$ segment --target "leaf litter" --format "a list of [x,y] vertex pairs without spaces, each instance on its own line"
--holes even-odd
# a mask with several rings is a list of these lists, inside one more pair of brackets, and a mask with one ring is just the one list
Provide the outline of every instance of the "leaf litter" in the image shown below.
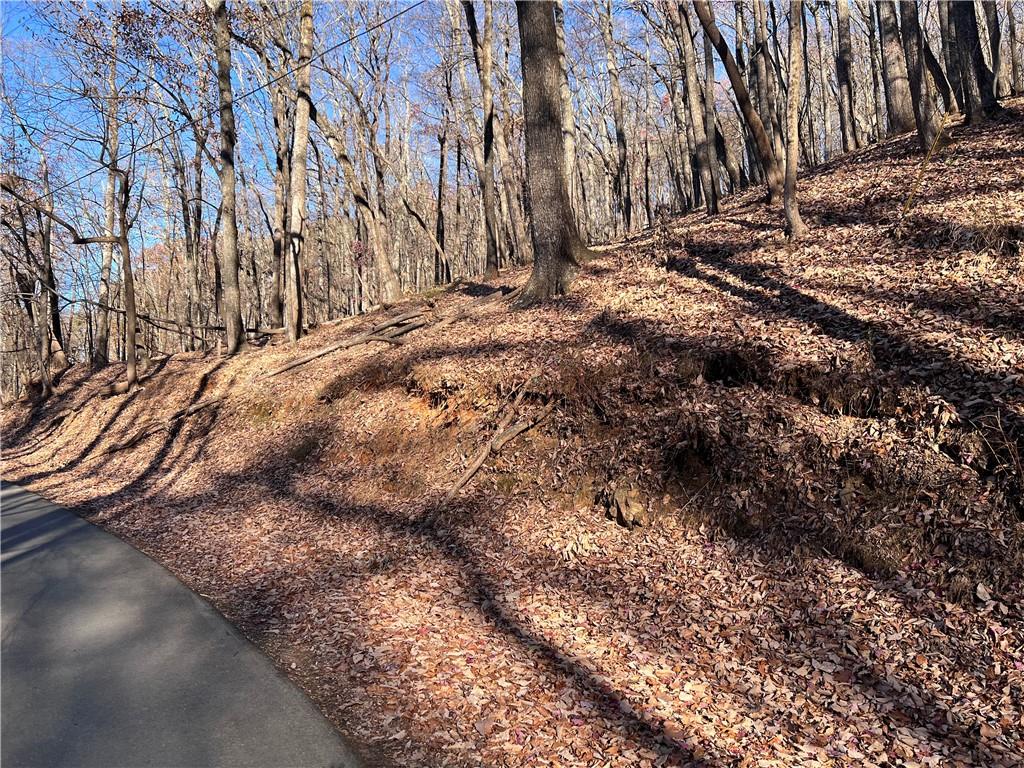
[[[20,403],[4,412],[4,475],[72,508],[164,563],[264,649],[377,765],[1017,766],[1024,762],[1021,450],[1024,418],[1022,254],[1024,124],[1016,101],[1013,120],[954,132],[952,144],[925,170],[914,206],[898,218],[918,165],[909,136],[850,154],[801,179],[802,206],[813,233],[797,246],[783,240],[781,215],[760,205],[755,191],[728,199],[717,218],[689,213],[606,249],[562,301],[522,312],[493,301],[450,322],[410,333],[401,347],[363,346],[345,349],[271,379],[257,377],[388,319],[380,314],[318,329],[296,347],[274,346],[227,360],[193,353],[172,356],[140,392],[108,399],[95,394],[121,372],[71,370],[54,399],[36,409]],[[516,407],[552,415],[494,455],[452,501],[445,496],[525,389]],[[484,287],[462,283],[428,298],[433,312],[459,312]],[[502,280],[520,285],[526,273],[511,269]],[[151,421],[166,427],[128,440]],[[183,419],[170,417],[220,395]]]

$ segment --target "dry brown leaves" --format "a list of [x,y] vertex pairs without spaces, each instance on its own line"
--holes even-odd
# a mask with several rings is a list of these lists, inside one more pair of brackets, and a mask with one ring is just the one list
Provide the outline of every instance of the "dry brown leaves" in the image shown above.
[[[226,361],[177,355],[139,393],[105,400],[93,394],[119,373],[69,374],[58,396],[30,418],[22,405],[5,415],[4,474],[80,511],[160,560],[223,611],[307,689],[328,716],[378,760],[401,765],[1012,766],[1024,761],[1021,550],[1019,452],[1024,416],[1020,224],[1024,219],[1020,104],[1014,121],[954,134],[954,142],[926,172],[917,203],[905,221],[896,220],[918,165],[907,138],[862,151],[802,180],[804,217],[815,228],[805,243],[786,244],[780,214],[759,207],[754,192],[728,201],[720,217],[686,216],[609,250],[560,303],[511,314],[498,302],[455,324],[410,334],[403,348],[353,348],[264,383],[253,379],[290,359],[365,328],[378,319],[355,319],[315,333],[295,349],[281,346]],[[454,503],[443,495],[492,430],[496,413],[538,364],[545,374],[529,397],[560,402],[550,420],[495,456]],[[613,481],[640,487],[661,525],[628,532],[605,519],[594,494]],[[117,453],[104,453],[144,423],[225,391],[230,397]],[[472,300],[464,286],[438,299],[447,312]]]

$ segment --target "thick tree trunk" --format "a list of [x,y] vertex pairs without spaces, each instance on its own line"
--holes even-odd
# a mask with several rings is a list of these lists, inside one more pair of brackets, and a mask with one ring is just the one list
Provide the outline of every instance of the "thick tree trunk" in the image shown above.
[[544,300],[568,291],[582,261],[590,256],[580,240],[569,202],[565,178],[559,67],[553,3],[549,1],[521,0],[516,3],[523,77],[523,105],[525,124],[527,185],[529,197],[534,258],[533,271],[521,297],[523,304]]
[[923,37],[918,16],[917,0],[900,0],[899,6],[901,19],[903,43],[912,97],[919,144],[923,152],[927,152],[934,140],[940,127],[940,121],[928,72],[925,66],[923,46]]
[[232,68],[230,45],[231,39],[226,0],[207,0],[214,15],[221,140],[220,165],[218,169],[221,191],[221,218],[222,226],[219,253],[223,293],[222,312],[225,328],[225,355],[235,354],[245,344],[244,329],[241,314],[241,296],[239,282],[238,232],[236,206],[235,154],[236,136],[231,78]]
[[893,0],[877,0],[876,7],[882,45],[883,78],[884,82],[890,135],[908,132],[915,129],[914,110],[907,69]]
[[748,129],[753,137],[759,162],[763,170],[768,192],[768,203],[775,204],[782,200],[783,192],[783,174],[780,162],[774,153],[763,122],[753,106],[738,65],[720,32],[710,12],[710,0],[695,0],[694,7],[697,15],[712,44],[720,55]]
[[788,234],[791,240],[798,240],[807,234],[808,230],[800,215],[797,197],[797,176],[799,152],[799,114],[801,97],[800,93],[803,75],[802,34],[801,28],[803,24],[802,0],[791,0],[790,7],[788,98],[787,103],[787,133],[785,187],[785,210]]
[[313,0],[303,0],[300,13],[300,35],[297,74],[297,97],[292,148],[291,183],[288,248],[285,272],[286,280],[285,325],[287,337],[290,341],[297,341],[303,334],[303,316],[301,276],[301,263],[306,232],[306,213],[307,161],[311,105],[310,94],[310,62],[313,46]]
[[950,11],[951,2],[947,0],[940,0],[937,4],[938,8],[939,28],[941,43],[941,50],[947,79],[951,90],[960,111],[965,112],[963,85],[961,81],[960,59],[957,47],[957,41],[955,28]]
[[951,1],[950,14],[956,32],[957,50],[959,55],[961,82],[963,93],[963,109],[966,123],[973,124],[980,122],[988,115],[996,113],[999,109],[993,90],[993,78],[985,63],[978,30],[977,19],[973,2],[959,2]]

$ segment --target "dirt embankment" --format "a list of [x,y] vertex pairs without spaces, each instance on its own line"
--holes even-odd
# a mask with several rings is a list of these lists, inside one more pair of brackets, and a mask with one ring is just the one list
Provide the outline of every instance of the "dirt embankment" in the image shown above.
[[[123,397],[96,396],[120,372],[116,367],[91,375],[75,367],[45,406],[14,406],[4,416],[4,475],[68,505],[157,557],[213,602],[296,677],[341,727],[396,764],[1015,765],[1022,744],[1024,354],[1022,116],[980,129],[955,129],[952,145],[927,167],[910,214],[899,215],[920,166],[908,137],[855,153],[802,180],[803,212],[813,234],[798,246],[785,243],[780,214],[763,208],[753,192],[728,201],[721,216],[687,215],[606,250],[564,300],[526,311],[478,299],[496,286],[467,285],[315,332],[296,347],[271,346],[229,360],[181,354],[161,362],[143,389]],[[402,337],[343,349],[271,378],[259,377],[295,358],[422,306],[431,322]],[[495,430],[545,418],[501,447],[453,499],[447,494]],[[517,286],[526,276],[512,271],[502,284]]]

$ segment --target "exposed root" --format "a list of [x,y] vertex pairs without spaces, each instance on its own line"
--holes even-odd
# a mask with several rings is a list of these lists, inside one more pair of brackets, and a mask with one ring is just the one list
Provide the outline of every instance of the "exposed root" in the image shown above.
[[514,423],[517,409],[525,396],[529,385],[538,375],[534,373],[523,383],[516,397],[505,414],[499,421],[492,438],[480,449],[463,474],[446,495],[446,501],[453,499],[462,488],[468,484],[490,455],[498,452],[511,441],[542,421],[551,413],[555,406],[554,400],[548,403],[537,415]]

